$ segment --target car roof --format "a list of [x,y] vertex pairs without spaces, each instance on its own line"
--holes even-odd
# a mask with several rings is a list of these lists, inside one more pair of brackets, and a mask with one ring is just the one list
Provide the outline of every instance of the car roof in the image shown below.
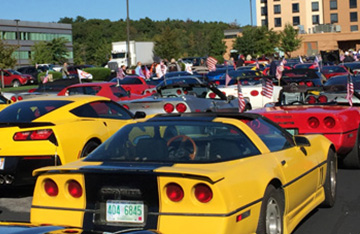
[[89,95],[72,95],[70,96],[46,96],[36,97],[29,99],[22,100],[21,102],[41,101],[62,100],[73,101],[75,102],[80,101],[90,101],[88,102],[97,101],[106,101],[110,100],[109,98],[101,96]]

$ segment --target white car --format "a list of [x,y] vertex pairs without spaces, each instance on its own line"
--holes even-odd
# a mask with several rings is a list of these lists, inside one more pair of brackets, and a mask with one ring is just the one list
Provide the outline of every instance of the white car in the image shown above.
[[[253,85],[242,85],[241,88],[242,93],[244,98],[248,100],[250,103],[252,107],[252,109],[260,108],[264,107],[265,104],[278,101],[280,90],[283,88],[280,86],[273,86],[273,90],[272,97],[270,98],[264,96],[262,90],[263,89],[262,84],[257,84]],[[238,95],[238,90],[237,85],[230,85],[226,87],[224,86],[218,86],[217,88],[227,96],[231,95],[237,97]],[[210,95],[216,95],[208,92],[207,96],[211,98],[214,98]]]

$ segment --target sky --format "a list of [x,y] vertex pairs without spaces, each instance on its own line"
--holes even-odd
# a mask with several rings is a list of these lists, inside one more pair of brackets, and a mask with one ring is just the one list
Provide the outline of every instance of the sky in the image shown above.
[[[210,22],[219,21],[227,23],[236,23],[241,26],[251,25],[250,12],[250,2],[252,2],[252,8],[253,24],[256,25],[255,10],[255,0],[152,0],[128,0],[129,4],[129,19],[136,20],[147,17],[154,21],[160,21],[168,19],[186,20],[189,19],[193,21]],[[62,18],[67,17],[75,19],[78,15],[88,19],[108,19],[111,21],[126,20],[126,0],[13,0],[0,0],[1,11],[0,18],[7,20],[18,19],[22,21],[53,22],[57,22]]]

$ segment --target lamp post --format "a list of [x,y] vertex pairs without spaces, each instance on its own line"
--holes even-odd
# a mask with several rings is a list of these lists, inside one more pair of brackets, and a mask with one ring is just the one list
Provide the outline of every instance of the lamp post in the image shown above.
[[252,11],[252,0],[250,0],[250,14],[251,26],[253,26],[253,22]]
[[130,49],[130,36],[129,19],[129,2],[128,0],[126,1],[127,7],[127,42],[126,40],[127,48],[127,54],[128,58],[127,59],[127,64],[129,70],[131,64],[130,62],[131,58]]
[[18,64],[20,67],[21,62],[20,64],[20,51],[19,38],[20,40],[19,36],[18,23],[20,20],[18,19],[13,20],[16,22],[16,34],[18,49]]

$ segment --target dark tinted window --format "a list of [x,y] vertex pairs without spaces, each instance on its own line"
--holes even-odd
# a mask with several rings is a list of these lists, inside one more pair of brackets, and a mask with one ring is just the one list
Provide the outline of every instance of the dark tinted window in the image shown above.
[[67,104],[71,103],[71,101],[55,100],[50,101],[24,101],[15,103],[4,109],[1,113],[0,118],[0,122],[30,122],[38,118]]
[[115,78],[110,81],[111,82],[116,82],[120,84],[142,84],[141,80],[138,78],[132,77],[128,77],[126,78],[121,79]]
[[98,118],[119,119],[130,119],[132,118],[131,114],[120,105],[119,104],[113,102],[99,101],[98,102],[94,102],[83,105],[72,110],[70,112],[77,116],[81,117]]

